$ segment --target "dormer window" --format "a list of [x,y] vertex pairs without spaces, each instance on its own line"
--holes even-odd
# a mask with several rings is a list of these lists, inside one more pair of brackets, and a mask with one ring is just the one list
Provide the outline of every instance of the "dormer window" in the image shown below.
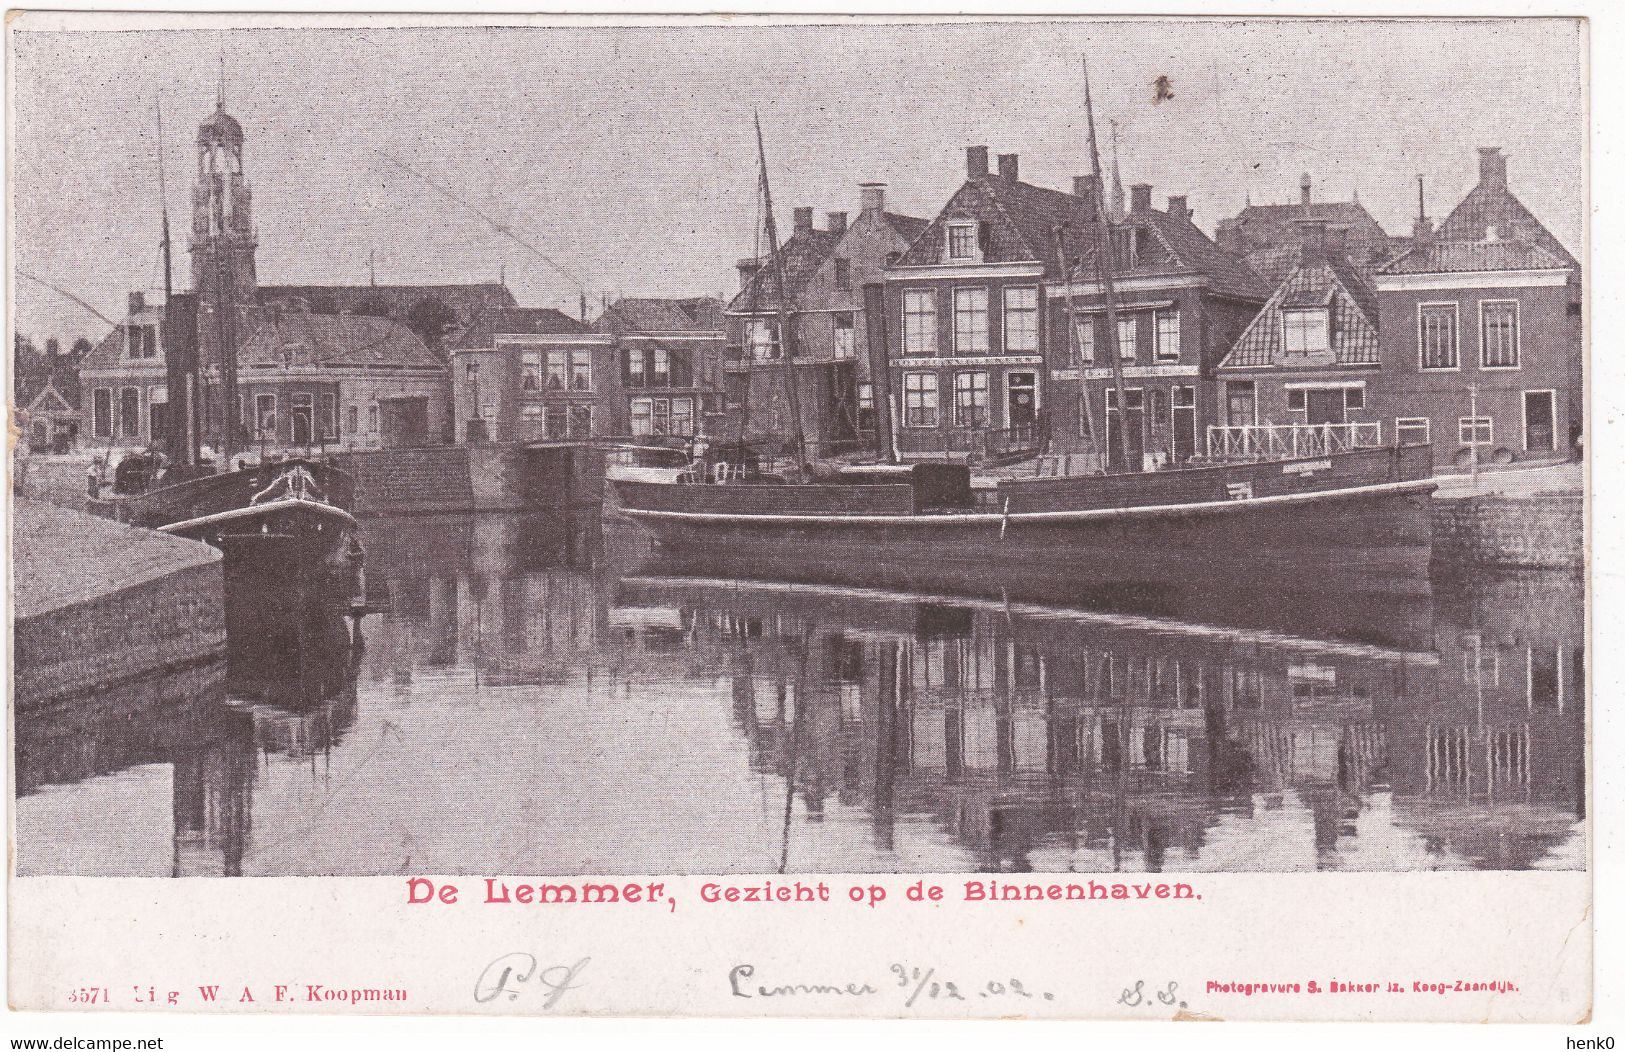
[[1282,311],[1283,354],[1301,356],[1326,352],[1329,348],[1329,324],[1328,311],[1324,308]]
[[974,260],[978,258],[978,241],[976,224],[971,222],[958,222],[947,225],[948,251],[950,260]]

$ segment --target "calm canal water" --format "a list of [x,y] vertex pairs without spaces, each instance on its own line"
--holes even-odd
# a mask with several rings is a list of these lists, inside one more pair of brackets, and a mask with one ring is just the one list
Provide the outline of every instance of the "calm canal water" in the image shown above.
[[629,526],[568,538],[534,518],[486,516],[383,520],[368,524],[369,580],[389,592],[391,612],[367,617],[355,651],[333,624],[296,661],[242,650],[226,669],[201,669],[17,720],[17,865],[21,875],[595,874],[874,871],[1240,871],[1584,868],[1583,586],[1577,578],[1543,575],[1435,585],[1432,599],[1397,604],[1390,619],[1338,637],[1301,623],[1274,627],[1257,603],[1216,619],[1210,602],[1198,618],[1023,603],[990,585],[953,599],[824,586],[697,579],[655,559]]

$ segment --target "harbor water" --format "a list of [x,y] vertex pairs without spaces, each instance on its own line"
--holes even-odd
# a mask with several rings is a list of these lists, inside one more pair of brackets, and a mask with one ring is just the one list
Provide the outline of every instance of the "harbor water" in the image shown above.
[[32,712],[17,706],[17,872],[106,876],[1124,871],[1378,870],[1584,868],[1584,586],[1578,575],[1547,573],[1441,581],[1385,614],[1339,617],[1329,596],[1327,626],[1272,623],[1269,603],[1225,608],[1226,581],[1213,581],[1199,610],[1029,600],[982,580],[948,594],[900,594],[862,586],[702,577],[660,557],[631,525],[571,532],[538,517],[489,515],[371,519],[365,525],[368,588],[387,611],[312,629],[299,653],[268,653],[235,639],[229,660]]

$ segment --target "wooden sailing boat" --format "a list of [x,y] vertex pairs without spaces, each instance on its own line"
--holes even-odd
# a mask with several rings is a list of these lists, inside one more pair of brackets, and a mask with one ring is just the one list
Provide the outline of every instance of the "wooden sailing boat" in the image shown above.
[[[966,578],[1066,577],[1152,592],[1227,579],[1255,588],[1328,588],[1363,592],[1424,591],[1431,547],[1432,456],[1428,445],[1333,449],[1329,440],[1306,456],[1113,475],[1006,479],[986,488],[973,487],[968,466],[938,463],[832,473],[818,483],[790,484],[780,477],[692,470],[667,481],[611,478],[622,514],[650,529],[661,548],[693,558],[704,572],[952,589]],[[1115,331],[1112,231],[1102,205],[1086,216],[1080,203],[1079,221],[1097,231],[1096,265],[1105,290],[1109,331]],[[1111,355],[1119,406],[1125,404],[1118,356]],[[1100,170],[1088,92],[1092,168]],[[782,283],[783,263],[775,241],[773,265]]]

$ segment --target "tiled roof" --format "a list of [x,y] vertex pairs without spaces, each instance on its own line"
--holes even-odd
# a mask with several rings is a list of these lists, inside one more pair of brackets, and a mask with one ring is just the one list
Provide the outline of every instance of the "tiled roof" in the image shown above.
[[1346,228],[1350,241],[1381,241],[1388,236],[1361,203],[1356,201],[1340,202],[1328,201],[1271,205],[1248,205],[1232,219],[1220,224],[1219,242],[1229,251],[1244,252],[1296,244],[1299,239],[1296,223],[1303,220],[1317,220]]
[[[781,249],[786,281],[792,302],[816,271],[819,265],[841,240],[843,234],[814,228],[795,231]],[[778,274],[772,255],[760,258],[760,266],[752,280],[730,301],[727,309],[737,311],[775,310],[779,305]]]
[[1330,311],[1331,361],[1303,363],[1344,366],[1380,364],[1376,303],[1372,290],[1356,269],[1343,260],[1331,260],[1317,265],[1295,267],[1243,333],[1219,367],[1262,367],[1282,364],[1282,309],[1324,306]]
[[554,308],[530,308],[510,307],[483,310],[475,314],[470,323],[452,334],[447,342],[451,349],[494,347],[496,335],[544,334],[549,335],[586,333],[590,331],[586,324]]
[[1577,265],[1536,244],[1516,241],[1432,241],[1414,246],[1380,269],[1383,274],[1406,274],[1480,272],[1573,268]]
[[36,360],[14,376],[15,394],[15,405],[20,408],[27,408],[48,388],[53,388],[69,409],[78,409],[80,401],[80,383],[77,368],[65,360],[60,360],[54,370],[49,367],[44,356],[36,355]]
[[723,328],[722,301],[712,297],[687,298],[624,298],[610,305],[592,325],[594,332],[625,333],[679,331],[719,331]]
[[889,212],[883,212],[882,214],[890,226],[903,240],[911,242],[921,234],[930,224],[931,220]]
[[[1243,257],[1250,267],[1272,287],[1277,287],[1298,265],[1302,247],[1296,240],[1290,243],[1247,251]],[[1381,241],[1350,240],[1347,245],[1347,254],[1350,264],[1367,280],[1385,264],[1409,247],[1409,238],[1386,238]]]
[[354,367],[395,367],[440,368],[443,364],[410,329],[389,319],[363,315],[334,315],[272,310],[244,343],[237,358],[240,369],[266,365],[316,366],[333,368]]
[[[1243,260],[1222,250],[1188,219],[1153,210],[1146,213],[1144,217],[1166,247],[1168,254],[1167,264],[1174,272],[1206,274],[1210,279],[1211,287],[1217,291],[1248,298],[1263,298],[1269,294],[1269,287]],[[1161,272],[1161,265],[1148,261],[1145,265],[1132,268],[1125,272],[1130,276]]]
[[917,233],[899,260],[901,266],[930,266],[946,262],[946,227],[953,219],[972,218],[988,223],[988,240],[981,257],[988,262],[1034,261],[1050,266],[1054,263],[1054,229],[1065,226],[1067,255],[1073,257],[1086,250],[1090,218],[1082,200],[1076,196],[995,175],[969,178],[951,198],[938,216]]
[[399,318],[423,300],[435,298],[464,316],[480,309],[518,306],[511,292],[501,283],[487,283],[406,285],[261,285],[258,291],[260,302],[267,305],[300,303],[314,313],[333,314],[348,311]]
[[1541,248],[1559,261],[1559,265],[1578,269],[1579,264],[1569,252],[1505,186],[1486,185],[1482,182],[1474,188],[1439,226],[1436,238],[1442,242],[1481,242],[1489,240],[1489,227],[1495,226],[1500,239],[1523,242]]

